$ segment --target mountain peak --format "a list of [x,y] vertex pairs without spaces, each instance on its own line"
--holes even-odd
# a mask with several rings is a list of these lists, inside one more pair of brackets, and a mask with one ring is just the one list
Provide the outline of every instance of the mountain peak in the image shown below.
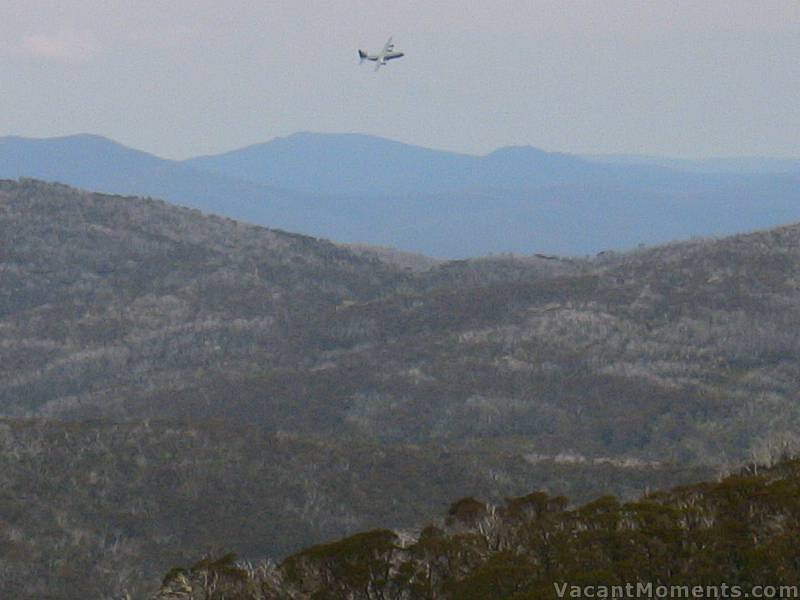
[[558,162],[591,167],[591,163],[580,157],[565,153],[548,151],[529,145],[513,145],[499,148],[485,156],[485,158],[492,161],[527,161],[541,164],[544,163],[550,164]]
[[512,145],[499,148],[487,154],[488,157],[517,156],[529,156],[538,157],[547,156],[552,154],[544,150],[530,145]]

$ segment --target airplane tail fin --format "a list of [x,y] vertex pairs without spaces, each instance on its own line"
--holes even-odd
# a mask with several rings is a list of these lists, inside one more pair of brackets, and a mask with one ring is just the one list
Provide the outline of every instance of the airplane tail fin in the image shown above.
[[360,60],[360,65],[367,57],[367,56],[366,52],[360,49],[359,48],[358,52]]

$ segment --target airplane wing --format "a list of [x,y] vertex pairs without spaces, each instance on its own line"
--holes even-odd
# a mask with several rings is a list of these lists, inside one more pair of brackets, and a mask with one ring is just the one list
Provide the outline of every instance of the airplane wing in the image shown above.
[[358,51],[360,62],[367,60],[374,61],[376,62],[375,71],[379,70],[379,68],[387,63],[387,61],[392,59],[402,57],[404,54],[400,52],[395,52],[391,35],[379,53],[372,55],[360,49]]
[[378,55],[375,70],[377,71],[382,65],[386,64],[387,55],[389,55],[394,50],[394,45],[392,40],[392,36],[390,36],[384,45],[383,48]]

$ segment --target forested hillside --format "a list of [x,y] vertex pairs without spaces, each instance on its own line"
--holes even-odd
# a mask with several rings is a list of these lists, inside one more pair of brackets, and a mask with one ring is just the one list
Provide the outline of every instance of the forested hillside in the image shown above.
[[97,403],[99,414],[126,413],[119,403],[129,404],[145,390],[182,389],[192,382],[213,379],[212,372],[265,370],[278,362],[289,324],[343,303],[378,298],[387,286],[402,285],[403,274],[375,260],[362,259],[334,244],[209,216],[156,201],[84,193],[28,180],[21,183],[4,182],[1,188],[2,292],[0,304],[4,343],[0,363],[2,386],[0,409],[5,414],[59,414]]
[[785,460],[771,469],[746,471],[726,479],[652,494],[626,504],[609,495],[570,510],[566,498],[537,492],[493,506],[468,497],[454,503],[443,520],[415,532],[398,532],[386,529],[371,530],[333,543],[311,547],[281,562],[237,563],[233,554],[210,556],[187,568],[175,568],[166,574],[160,591],[153,600],[276,600],[280,599],[417,600],[527,600],[570,597],[796,597],[800,578],[800,554],[797,543],[800,515],[800,462]]
[[0,410],[7,415],[76,418],[155,418],[234,419],[270,431],[351,434],[380,441],[514,442],[527,453],[550,455],[572,451],[592,456],[634,456],[644,460],[707,463],[741,460],[777,436],[789,442],[797,428],[798,335],[800,227],[789,227],[724,239],[679,244],[589,261],[501,258],[450,262],[417,274],[315,239],[245,225],[156,202],[88,194],[32,182],[5,184],[2,218],[3,272]]
[[537,490],[583,502],[609,492],[629,501],[646,489],[696,481],[743,461],[763,461],[797,446],[800,338],[800,226],[790,226],[730,238],[702,240],[583,260],[504,256],[440,263],[336,244],[211,216],[156,200],[95,194],[30,180],[0,182],[0,478],[1,597],[71,599],[153,589],[160,573],[218,546],[247,558],[281,558],[298,549],[372,527],[409,528],[436,517],[455,497],[474,496],[494,503]]
[[0,420],[0,569],[5,575],[0,585],[0,598],[79,600],[99,598],[142,598],[154,590],[166,566],[194,562],[201,554],[231,548],[245,558],[283,557],[304,547],[363,529],[388,526],[412,528],[442,511],[466,491],[497,502],[530,489],[555,489],[579,499],[592,499],[600,488],[631,497],[647,486],[661,486],[708,477],[710,469],[628,467],[611,464],[530,463],[520,456],[489,450],[459,450],[440,445],[382,444],[350,438],[323,438],[285,433],[268,434],[245,426],[224,423],[78,422]]

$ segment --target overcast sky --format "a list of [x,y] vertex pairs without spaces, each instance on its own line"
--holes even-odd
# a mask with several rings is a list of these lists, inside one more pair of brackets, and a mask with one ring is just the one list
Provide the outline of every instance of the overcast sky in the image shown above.
[[[0,135],[47,137],[82,132],[102,134],[130,146],[172,158],[220,152],[300,131],[369,133],[424,146],[481,154],[505,145],[530,144],[550,151],[649,154],[687,157],[753,155],[800,157],[800,4],[798,0],[575,1],[459,0],[353,1],[135,0],[3,0],[0,24]],[[389,35],[407,56],[374,73],[372,65],[358,65],[357,47],[377,50]]]

